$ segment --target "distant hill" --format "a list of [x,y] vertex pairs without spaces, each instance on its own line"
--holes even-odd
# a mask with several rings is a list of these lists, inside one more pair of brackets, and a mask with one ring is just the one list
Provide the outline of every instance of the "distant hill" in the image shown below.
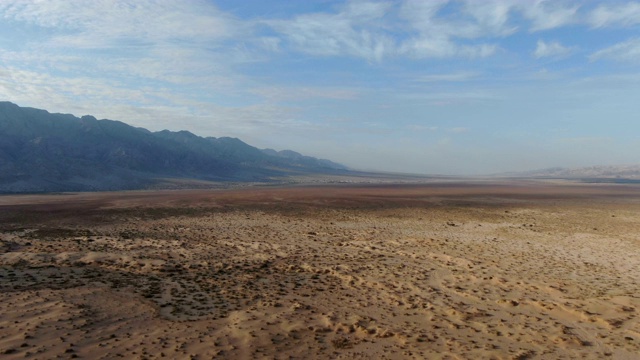
[[591,180],[608,180],[619,182],[624,182],[624,180],[640,180],[640,164],[633,164],[631,165],[618,165],[596,166],[573,168],[567,168],[559,167],[522,172],[501,174],[499,176],[523,177],[544,178],[574,179]]
[[88,115],[80,118],[67,114],[53,114],[43,110],[18,106],[9,102],[0,102],[0,192],[8,193],[31,192],[118,190],[127,189],[140,189],[155,185],[162,178],[216,181],[268,181],[272,178],[298,174],[346,172],[345,166],[326,160],[305,156],[292,151],[261,150],[234,138],[199,137],[187,131],[172,132],[167,130],[156,132],[130,126],[120,121],[100,120]]

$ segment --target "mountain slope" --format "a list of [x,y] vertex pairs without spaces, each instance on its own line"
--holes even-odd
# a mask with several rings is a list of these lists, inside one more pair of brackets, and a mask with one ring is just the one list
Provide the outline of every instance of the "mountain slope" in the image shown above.
[[44,110],[20,107],[8,102],[0,102],[0,192],[80,191],[134,189],[144,188],[156,182],[158,178],[179,178],[215,181],[266,181],[275,176],[283,176],[296,172],[312,173],[337,171],[347,169],[340,166],[330,166],[330,162],[300,155],[305,161],[269,154],[234,138],[203,138],[186,131],[172,132],[168,131],[152,132],[117,121],[97,119],[91,116],[76,117],[68,114],[51,114]]
[[324,159],[320,159],[308,156],[303,155],[294,151],[288,150],[276,151],[272,149],[263,149],[262,152],[268,155],[280,158],[281,159],[285,159],[285,162],[295,166],[305,168],[305,167],[320,168],[325,168],[337,170],[347,170],[346,166]]

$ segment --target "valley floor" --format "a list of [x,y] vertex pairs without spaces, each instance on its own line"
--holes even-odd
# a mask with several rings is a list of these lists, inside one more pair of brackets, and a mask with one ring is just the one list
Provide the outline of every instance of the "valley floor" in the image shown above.
[[450,184],[339,186],[221,190],[165,191],[0,196],[0,355],[3,359],[222,358],[452,359],[637,358],[640,348],[640,186],[530,182]]

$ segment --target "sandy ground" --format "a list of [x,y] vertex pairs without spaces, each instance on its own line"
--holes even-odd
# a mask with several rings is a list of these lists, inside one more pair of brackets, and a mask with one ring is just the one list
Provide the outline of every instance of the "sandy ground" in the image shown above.
[[449,183],[414,186],[356,186],[255,189],[0,196],[0,359],[222,358],[451,359],[639,359],[640,350],[640,185],[591,185],[516,182],[476,184]]

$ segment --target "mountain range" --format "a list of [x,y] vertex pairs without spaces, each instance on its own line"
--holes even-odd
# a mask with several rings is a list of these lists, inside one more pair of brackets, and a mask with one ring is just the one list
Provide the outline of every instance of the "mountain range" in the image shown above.
[[236,138],[224,137],[201,137],[186,131],[173,132],[166,130],[155,132],[131,126],[119,121],[99,120],[89,115],[78,117],[68,114],[50,113],[44,110],[19,106],[10,102],[0,102],[0,192],[7,193],[142,189],[152,187],[167,179],[186,179],[210,181],[262,182],[297,174],[328,173],[348,173],[347,167],[331,161],[302,155],[290,150],[278,151],[253,147]]
[[602,165],[571,168],[557,167],[521,172],[497,174],[497,177],[543,178],[554,179],[567,179],[588,181],[609,182],[633,182],[640,181],[640,164],[630,164],[628,165]]

